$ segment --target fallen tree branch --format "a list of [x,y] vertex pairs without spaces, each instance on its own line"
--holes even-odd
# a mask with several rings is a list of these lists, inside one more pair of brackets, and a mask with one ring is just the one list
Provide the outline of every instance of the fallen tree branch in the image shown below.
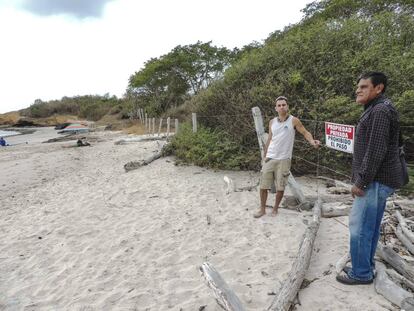
[[[375,289],[377,293],[385,297],[386,299],[402,308],[402,303],[405,299],[413,297],[413,294],[405,290],[396,284],[391,280],[387,274],[387,270],[382,263],[377,263],[376,267],[377,273],[374,283]],[[414,309],[406,309],[406,311],[414,311]]]
[[200,268],[200,272],[204,277],[208,285],[213,291],[217,302],[224,310],[229,311],[243,311],[245,310],[241,302],[234,292],[230,288],[221,276],[213,266],[207,262],[204,262]]
[[288,277],[284,282],[276,297],[274,299],[272,303],[267,310],[281,310],[285,311],[289,309],[297,294],[300,288],[307,270],[309,266],[314,242],[319,228],[322,204],[319,199],[315,204],[313,210],[313,219],[308,226],[306,230],[302,241],[299,248],[298,255],[289,273]]

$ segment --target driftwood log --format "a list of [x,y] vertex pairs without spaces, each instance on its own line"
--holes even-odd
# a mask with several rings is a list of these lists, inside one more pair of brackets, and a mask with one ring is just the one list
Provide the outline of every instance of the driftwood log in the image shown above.
[[147,158],[140,161],[133,161],[129,162],[124,165],[124,168],[126,172],[137,169],[143,166],[147,165],[152,162],[158,159],[162,156],[163,152],[163,149],[159,150],[161,151],[158,151],[151,156]]
[[342,216],[346,216],[348,215],[351,208],[351,205],[336,203],[338,202],[336,202],[332,203],[324,204],[322,208],[322,217],[326,218]]
[[119,145],[126,144],[132,142],[152,141],[160,140],[164,140],[168,137],[166,135],[162,135],[160,136],[142,136],[138,137],[121,139],[117,141],[115,141],[114,145]]
[[224,176],[223,179],[226,184],[226,194],[228,194],[232,192],[236,192],[251,191],[255,189],[257,189],[257,187],[259,184],[260,183],[256,183],[255,185],[240,187],[236,187],[236,185],[233,180],[229,177],[228,176]]
[[336,273],[339,275],[343,270],[347,263],[351,260],[350,253],[348,252],[338,260],[335,267]]
[[413,266],[409,264],[398,254],[389,246],[387,245],[383,245],[379,243],[378,242],[377,253],[382,259],[388,263],[397,271],[402,275],[408,279],[410,280],[414,280],[414,266]]
[[319,228],[322,204],[319,199],[315,204],[313,210],[313,219],[309,224],[305,232],[304,237],[300,245],[298,255],[290,271],[287,279],[283,283],[282,287],[267,310],[281,310],[285,311],[289,309],[298,293],[310,263],[314,242]]
[[243,311],[245,310],[241,302],[234,292],[230,288],[221,276],[213,266],[207,262],[204,262],[200,268],[200,272],[204,277],[208,285],[213,291],[217,302],[224,310],[229,311]]
[[395,231],[396,235],[401,242],[407,249],[410,253],[414,255],[414,245],[406,236],[403,231],[400,223]]
[[[377,263],[376,267],[377,271],[377,275],[374,282],[375,289],[377,293],[382,295],[388,300],[393,303],[397,305],[401,308],[404,300],[405,301],[410,298],[413,298],[413,294],[402,288],[392,281],[388,275],[385,265],[381,263]],[[414,311],[414,308],[408,308],[404,311]]]
[[315,178],[324,180],[329,184],[326,186],[335,187],[341,187],[350,189],[352,185],[344,182],[327,177],[323,176],[318,176]]
[[414,243],[414,232],[411,231],[408,226],[406,221],[399,211],[397,211],[396,210],[395,215],[397,218],[401,227],[403,234],[408,238],[411,243]]
[[414,293],[414,282],[410,280],[399,274],[399,273],[392,269],[387,269],[387,273],[390,278],[396,283],[402,284],[403,285],[407,288],[411,289]]

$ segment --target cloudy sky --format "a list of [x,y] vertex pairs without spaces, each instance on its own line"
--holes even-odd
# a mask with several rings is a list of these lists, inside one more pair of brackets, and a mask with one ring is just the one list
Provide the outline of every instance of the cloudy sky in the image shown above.
[[50,100],[70,96],[107,93],[121,97],[126,89],[129,76],[142,68],[144,62],[153,57],[158,57],[168,52],[177,45],[185,45],[194,43],[212,41],[214,45],[232,48],[241,47],[254,41],[262,42],[271,32],[282,29],[286,26],[300,21],[302,15],[301,11],[310,0],[212,0],[208,1],[190,0],[0,0],[0,113],[29,107],[35,99]]

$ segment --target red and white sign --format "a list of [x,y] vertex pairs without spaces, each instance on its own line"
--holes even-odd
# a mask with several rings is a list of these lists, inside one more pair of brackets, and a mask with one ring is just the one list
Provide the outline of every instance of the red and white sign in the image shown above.
[[353,153],[354,140],[355,128],[354,126],[340,124],[325,122],[325,133],[326,143],[327,147],[341,151],[349,153]]

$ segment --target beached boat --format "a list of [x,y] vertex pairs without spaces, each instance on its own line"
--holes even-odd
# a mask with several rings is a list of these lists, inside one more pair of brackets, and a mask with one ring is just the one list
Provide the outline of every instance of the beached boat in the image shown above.
[[60,134],[69,133],[85,133],[90,131],[89,127],[79,123],[73,123],[67,126],[63,129],[57,132]]

